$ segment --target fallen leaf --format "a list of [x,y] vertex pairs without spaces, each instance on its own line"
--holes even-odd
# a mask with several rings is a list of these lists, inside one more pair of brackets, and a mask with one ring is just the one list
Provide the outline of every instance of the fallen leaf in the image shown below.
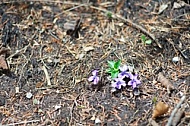
[[167,112],[169,108],[170,107],[166,104],[160,101],[156,104],[156,105],[154,109],[152,114],[152,118],[156,118],[166,113],[167,113]]
[[159,72],[158,77],[158,79],[157,79],[162,85],[168,89],[170,90],[168,91],[174,90],[175,89],[173,84],[170,82],[172,81],[170,81],[165,77],[164,76],[162,72]]
[[0,56],[0,69],[7,70],[8,68],[7,63],[4,57],[2,56]]

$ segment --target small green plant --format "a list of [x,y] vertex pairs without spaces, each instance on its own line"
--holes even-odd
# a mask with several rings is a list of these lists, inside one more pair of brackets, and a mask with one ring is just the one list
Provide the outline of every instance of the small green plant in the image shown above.
[[156,104],[157,100],[157,97],[155,95],[152,100],[152,103],[155,104]]
[[141,39],[143,43],[148,44],[150,45],[152,42],[152,40],[151,39],[147,39],[145,35],[141,35]]
[[111,19],[112,17],[112,13],[111,12],[107,12],[107,17]]
[[111,74],[111,78],[113,79],[117,77],[119,73],[119,67],[121,63],[121,60],[117,60],[119,61],[114,62],[116,61],[108,61],[108,64],[109,68],[105,71],[110,74]]

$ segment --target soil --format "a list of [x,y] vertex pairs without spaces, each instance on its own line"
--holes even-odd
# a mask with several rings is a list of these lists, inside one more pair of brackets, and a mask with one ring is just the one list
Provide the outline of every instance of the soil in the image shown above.
[[[0,124],[8,126],[11,125],[29,125],[74,126],[89,126],[93,125],[112,126],[131,126],[166,125],[171,117],[173,111],[184,95],[185,98],[180,105],[184,115],[179,117],[178,126],[186,126],[190,124],[190,27],[190,5],[189,1],[174,0],[170,1],[166,0],[133,0],[119,1],[111,0],[67,1],[33,0],[14,2],[3,0],[0,4],[0,91]],[[133,72],[138,74],[141,83],[137,89],[138,93],[129,86],[125,87],[115,92],[111,92],[111,82],[109,75],[106,71],[108,67],[107,61],[118,61],[120,58],[122,65],[126,64],[134,68]],[[162,101],[170,109],[158,117],[152,118],[153,111],[158,101]],[[95,68],[99,71],[100,82],[96,85],[88,80]],[[152,41],[149,44],[141,39],[142,34]],[[162,79],[158,79],[160,71],[164,75]],[[171,84],[171,89],[167,86]]]

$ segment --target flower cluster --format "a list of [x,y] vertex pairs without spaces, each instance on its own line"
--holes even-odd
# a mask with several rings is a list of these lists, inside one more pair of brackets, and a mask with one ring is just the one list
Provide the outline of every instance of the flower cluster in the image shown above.
[[123,67],[119,67],[120,73],[119,73],[117,78],[114,79],[114,81],[112,81],[112,85],[111,86],[116,89],[121,89],[121,86],[125,87],[126,85],[127,82],[127,85],[132,86],[133,90],[135,88],[140,84],[141,84],[140,80],[138,80],[138,76],[136,73],[135,75],[128,71],[130,70],[128,68],[125,64]]
[[[134,89],[139,85],[141,84],[140,80],[138,80],[138,75],[136,74],[132,74],[134,73],[129,72],[129,70],[128,66],[124,65],[121,67],[120,65],[118,68],[118,72],[117,77],[113,78],[111,85],[112,89],[113,87],[112,91],[115,91],[117,89],[121,89],[122,87],[126,87],[126,85],[128,85],[132,87]],[[98,70],[94,70],[93,72],[92,70],[92,77],[91,75],[88,79],[88,81],[93,82],[93,84],[96,84],[94,85],[98,84],[98,83],[100,79],[98,76]],[[110,76],[111,74],[112,70],[111,73],[109,70]]]

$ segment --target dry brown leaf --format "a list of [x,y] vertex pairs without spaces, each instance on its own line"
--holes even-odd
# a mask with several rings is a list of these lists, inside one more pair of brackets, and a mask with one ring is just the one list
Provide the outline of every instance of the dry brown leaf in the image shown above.
[[2,56],[0,56],[0,69],[7,70],[8,68],[7,63],[4,57]]
[[152,114],[152,118],[155,118],[160,116],[166,113],[167,113],[167,112],[169,108],[170,107],[166,104],[160,101],[156,104],[156,105],[154,109]]
[[172,81],[170,81],[165,77],[164,76],[162,72],[159,72],[158,77],[158,79],[157,80],[165,87],[170,90],[170,91],[175,89],[173,84],[170,82]]

